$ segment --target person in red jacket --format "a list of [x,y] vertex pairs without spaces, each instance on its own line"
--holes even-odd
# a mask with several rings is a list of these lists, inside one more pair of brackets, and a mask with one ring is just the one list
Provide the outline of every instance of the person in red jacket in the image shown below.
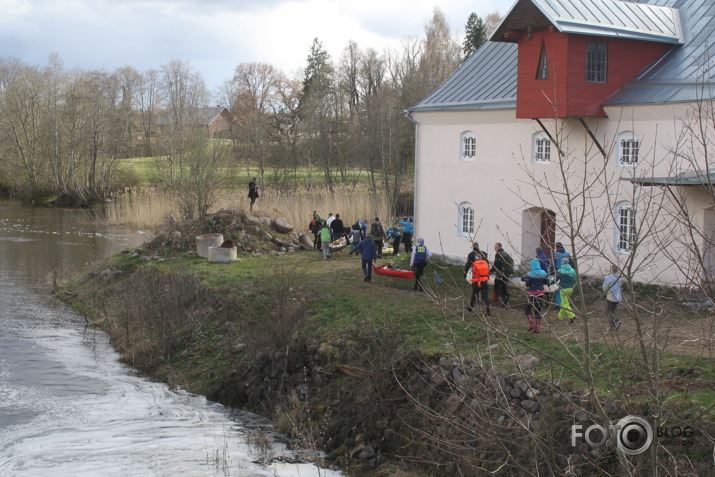
[[486,306],[486,315],[489,316],[491,315],[489,296],[489,287],[488,282],[490,274],[490,267],[487,258],[487,253],[482,251],[478,254],[477,258],[472,264],[472,293],[469,306],[467,308],[468,311],[474,311],[474,307],[478,295],[480,295],[480,302]]

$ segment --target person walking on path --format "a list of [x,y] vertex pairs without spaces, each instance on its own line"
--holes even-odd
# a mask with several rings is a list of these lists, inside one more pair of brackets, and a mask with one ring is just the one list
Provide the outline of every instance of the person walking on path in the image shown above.
[[557,272],[557,277],[560,291],[561,301],[560,309],[557,315],[558,319],[561,320],[568,318],[569,323],[574,323],[576,316],[571,307],[570,300],[577,281],[577,276],[576,272],[571,266],[568,258],[561,258],[561,266]]
[[403,226],[402,241],[405,245],[406,252],[410,253],[412,250],[412,239],[414,231],[414,221],[412,217],[406,217],[398,222]]
[[333,221],[329,225],[332,231],[333,235],[333,240],[337,240],[345,235],[345,227],[339,213],[336,213]]
[[472,268],[473,263],[481,257],[481,251],[477,242],[473,242],[472,247],[472,251],[468,254],[466,262],[464,268],[464,275],[466,279],[468,273]]
[[319,215],[314,211],[313,217],[309,224],[309,229],[312,234],[314,239],[314,249],[321,249],[320,240],[320,231],[322,227],[322,222]]
[[362,269],[364,276],[364,281],[371,282],[372,270],[372,264],[377,260],[377,251],[376,246],[369,233],[365,238],[352,249],[349,254],[357,253],[359,250],[361,253],[362,263]]
[[491,311],[489,297],[489,287],[488,282],[490,274],[490,269],[486,252],[480,252],[479,257],[472,263],[472,278],[471,282],[472,288],[472,292],[470,300],[470,305],[466,308],[473,313],[478,294],[480,296],[479,301],[486,306],[486,315],[491,317]]
[[509,295],[507,285],[510,277],[514,274],[513,259],[502,247],[501,243],[497,242],[494,246],[495,252],[495,256],[493,265],[491,271],[495,276],[494,283],[494,292],[493,301],[500,300],[503,306],[507,306],[509,302]]
[[617,265],[612,264],[610,270],[611,273],[604,278],[602,289],[606,294],[606,314],[610,320],[610,325],[609,330],[613,331],[617,331],[620,327],[622,323],[616,316],[615,313],[618,305],[622,300],[622,293],[621,289],[624,283],[624,279],[619,276],[619,270]]
[[248,197],[250,200],[250,210],[252,210],[255,202],[259,195],[259,188],[257,184],[257,178],[253,176],[250,182],[249,180],[248,187]]
[[327,221],[323,221],[320,231],[321,248],[322,248],[324,260],[327,260],[331,258],[330,248],[330,244],[332,241],[332,232],[328,225],[327,226]]
[[[560,268],[562,264],[562,260],[570,257],[569,253],[565,249],[561,242],[557,242],[555,245],[555,251],[553,254],[553,261],[554,271],[557,275]],[[554,303],[558,306],[560,306],[562,301],[560,289],[556,291],[554,298]]]
[[427,258],[432,257],[432,252],[425,246],[423,238],[419,238],[417,245],[413,247],[410,262],[410,268],[415,271],[415,282],[413,290],[423,291],[421,280],[421,276],[423,275],[424,269],[427,263]]
[[375,244],[377,249],[377,258],[380,259],[382,258],[382,251],[384,243],[384,240],[386,237],[385,231],[380,221],[379,217],[375,217],[375,221],[371,224],[370,233]]
[[535,333],[539,333],[542,316],[542,306],[541,301],[545,291],[544,286],[548,281],[548,277],[546,273],[542,268],[539,259],[532,259],[530,262],[531,269],[526,273],[528,274],[520,279],[526,283],[527,295],[527,301],[524,308],[524,312],[527,318],[529,325],[528,331]]
[[352,245],[352,249],[353,249],[363,240],[361,232],[360,225],[357,221],[356,223],[352,225],[351,232],[350,231],[351,237],[350,235]]

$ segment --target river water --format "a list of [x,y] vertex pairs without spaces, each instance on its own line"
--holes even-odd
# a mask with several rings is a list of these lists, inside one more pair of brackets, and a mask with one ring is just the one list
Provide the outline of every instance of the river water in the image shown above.
[[[149,237],[140,231],[89,224],[82,211],[74,211],[24,207],[14,202],[0,200],[0,475],[6,477],[123,476],[272,476],[285,477],[336,476],[340,473],[317,469],[314,465],[287,463],[294,457],[278,442],[266,456],[247,443],[248,425],[257,422],[257,417],[235,411],[197,396],[140,377],[132,369],[121,363],[103,332],[85,326],[84,318],[47,295],[53,275],[65,279],[96,259],[142,243]],[[280,457],[267,464],[257,463],[270,461],[269,457]]]

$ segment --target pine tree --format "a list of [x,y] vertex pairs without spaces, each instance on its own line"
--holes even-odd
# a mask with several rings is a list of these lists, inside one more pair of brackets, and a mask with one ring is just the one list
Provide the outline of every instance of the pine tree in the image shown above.
[[486,31],[483,20],[475,13],[470,13],[465,29],[465,36],[463,46],[464,59],[468,58],[487,38]]

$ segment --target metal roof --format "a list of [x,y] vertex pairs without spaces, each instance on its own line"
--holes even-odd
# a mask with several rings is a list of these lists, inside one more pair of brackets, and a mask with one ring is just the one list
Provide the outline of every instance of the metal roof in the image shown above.
[[499,43],[487,41],[480,46],[454,73],[429,95],[408,111],[467,110],[512,109],[516,107],[517,66],[517,45],[512,43]]
[[[522,2],[528,2],[548,11],[555,5],[572,17],[580,19],[582,26],[587,15],[591,20],[608,5],[625,16],[640,16],[640,23],[649,23],[655,32],[655,20],[669,11],[679,18],[682,45],[675,44],[666,54],[611,96],[604,104],[609,105],[644,104],[657,104],[671,102],[686,102],[704,98],[715,98],[715,63],[709,59],[715,58],[715,0],[637,0],[630,2],[615,0],[518,0],[510,13]],[[446,81],[409,111],[511,109],[516,108],[517,47],[515,43],[487,41],[460,66]],[[598,9],[580,13],[576,10],[598,4]],[[614,13],[610,13],[609,27],[612,27]],[[597,34],[592,31],[581,31],[582,34]],[[565,17],[566,13],[560,13],[561,17]]]
[[668,6],[616,0],[530,0],[560,32],[567,33],[603,36],[677,44],[682,44],[682,32],[679,19],[678,10]]
[[638,184],[644,186],[694,186],[711,185],[715,184],[715,171],[696,170],[698,171],[686,171],[673,176],[659,177],[620,178],[622,180]]
[[715,56],[715,0],[653,0],[653,3],[667,4],[679,9],[685,38],[682,46],[674,47],[653,65],[642,72],[634,79],[626,84],[605,101],[604,105],[650,104],[657,104],[671,102],[686,102],[715,97],[714,83],[715,79],[715,64],[712,60]]

